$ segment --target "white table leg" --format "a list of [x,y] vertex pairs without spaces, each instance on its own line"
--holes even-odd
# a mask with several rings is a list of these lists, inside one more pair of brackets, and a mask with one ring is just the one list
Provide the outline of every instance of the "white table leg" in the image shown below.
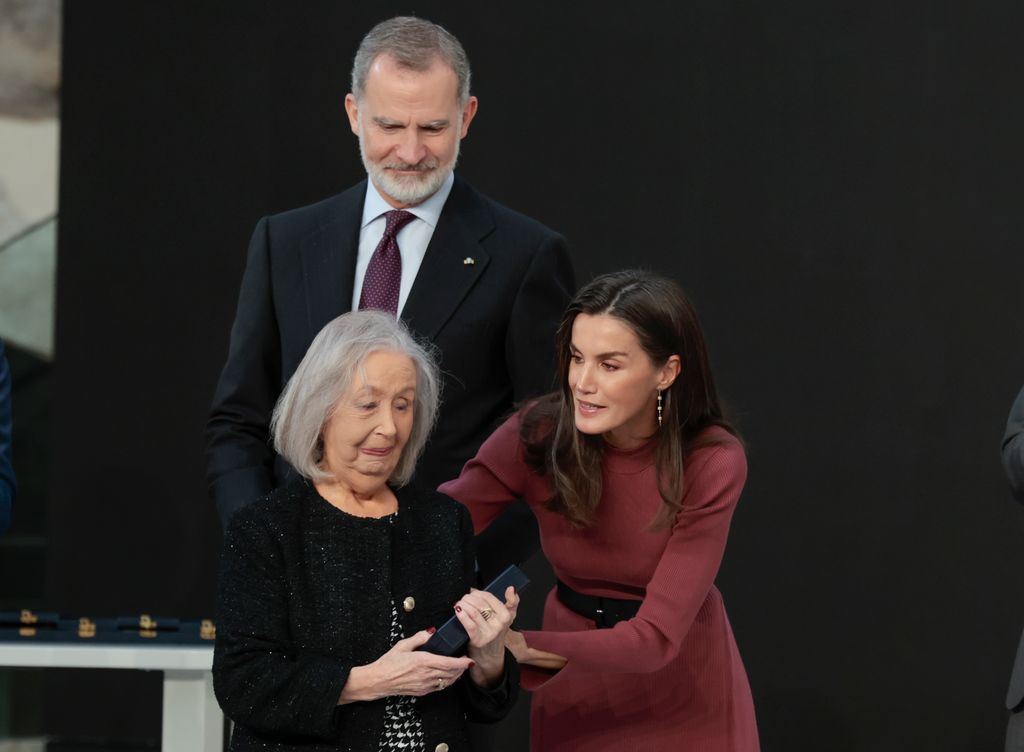
[[163,690],[163,701],[162,752],[222,752],[223,742],[223,718],[214,694],[211,671],[202,673],[171,670],[165,670],[164,675]]

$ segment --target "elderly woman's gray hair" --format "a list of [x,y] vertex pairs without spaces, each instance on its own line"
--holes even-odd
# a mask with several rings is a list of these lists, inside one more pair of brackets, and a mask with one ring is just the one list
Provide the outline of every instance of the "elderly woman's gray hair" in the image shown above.
[[377,311],[366,310],[346,313],[329,322],[318,334],[279,398],[273,413],[271,427],[275,450],[305,478],[315,481],[327,480],[330,476],[320,467],[323,456],[322,432],[337,402],[348,389],[364,361],[371,353],[385,350],[402,352],[411,359],[416,371],[416,394],[413,403],[413,423],[411,434],[389,482],[403,486],[411,477],[435,421],[439,402],[440,380],[438,367],[432,352],[414,338],[405,326],[392,315]]

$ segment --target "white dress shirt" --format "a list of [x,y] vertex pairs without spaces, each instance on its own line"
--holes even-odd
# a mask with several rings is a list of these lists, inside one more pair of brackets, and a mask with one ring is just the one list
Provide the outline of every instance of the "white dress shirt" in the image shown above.
[[[398,231],[396,237],[402,263],[398,308],[401,314],[454,181],[453,173],[448,178],[434,194],[420,204],[405,209],[416,217]],[[395,209],[382,198],[372,181],[369,179],[364,203],[355,272],[351,310],[358,310],[365,274],[371,258],[384,233],[386,222],[385,213]]]

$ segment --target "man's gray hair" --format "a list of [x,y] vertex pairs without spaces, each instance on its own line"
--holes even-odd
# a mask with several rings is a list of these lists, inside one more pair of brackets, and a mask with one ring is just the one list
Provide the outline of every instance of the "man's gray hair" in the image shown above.
[[398,16],[379,23],[364,37],[355,55],[351,78],[352,91],[357,102],[362,101],[369,71],[375,60],[382,54],[388,54],[401,67],[420,72],[427,70],[435,60],[439,60],[451,68],[456,74],[459,106],[463,107],[469,98],[471,71],[466,53],[459,40],[442,27],[426,20],[410,16]]
[[416,374],[416,391],[413,403],[413,423],[410,436],[389,482],[400,487],[409,481],[435,422],[439,403],[440,381],[438,366],[431,350],[417,341],[405,326],[392,315],[378,311],[367,310],[346,313],[329,322],[317,335],[281,395],[273,411],[271,426],[275,450],[304,477],[312,481],[322,481],[331,478],[321,465],[324,456],[323,431],[338,401],[346,393],[369,354],[380,351],[398,351],[411,358]]

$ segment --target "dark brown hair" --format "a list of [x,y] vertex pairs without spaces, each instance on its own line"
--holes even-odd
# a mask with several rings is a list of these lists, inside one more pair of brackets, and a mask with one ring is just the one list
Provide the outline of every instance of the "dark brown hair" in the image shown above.
[[699,436],[706,427],[718,425],[739,439],[738,431],[723,417],[698,316],[681,288],[671,279],[646,271],[630,270],[601,275],[579,291],[563,316],[555,339],[560,389],[538,400],[525,411],[520,430],[527,463],[535,471],[550,478],[554,489],[547,507],[580,527],[591,524],[601,496],[604,442],[601,436],[584,434],[575,428],[573,388],[568,382],[573,324],[579,314],[612,316],[627,325],[636,335],[644,351],[658,367],[674,354],[681,359],[681,372],[672,385],[663,392],[663,421],[657,432],[656,468],[659,491],[664,504],[651,527],[669,527],[682,506],[684,461],[691,450],[714,440]]

